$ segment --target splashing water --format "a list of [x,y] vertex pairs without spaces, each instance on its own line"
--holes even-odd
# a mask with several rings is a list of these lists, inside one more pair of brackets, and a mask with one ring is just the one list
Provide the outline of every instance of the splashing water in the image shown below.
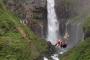
[[47,60],[49,59],[45,57],[42,59]]
[[50,57],[54,60],[59,60],[58,55],[59,54],[54,54],[54,55]]
[[58,38],[59,29],[59,25],[56,15],[54,7],[55,7],[55,3],[54,0],[47,0],[47,4],[48,16],[48,30],[47,41],[50,41],[54,46]]
[[[55,7],[55,1],[53,0],[47,0],[47,6],[48,16],[47,20],[48,18],[48,30],[47,41],[49,41],[53,44],[51,45],[55,45],[58,38],[59,29],[59,25],[56,15],[54,7]],[[59,54],[54,54],[54,55],[50,57],[54,60],[59,60],[58,55]],[[48,60],[48,59],[44,57],[44,60]]]

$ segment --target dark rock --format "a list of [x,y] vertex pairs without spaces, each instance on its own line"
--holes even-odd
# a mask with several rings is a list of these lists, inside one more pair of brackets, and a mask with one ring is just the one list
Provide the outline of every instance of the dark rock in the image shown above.
[[88,38],[89,36],[90,38],[90,30],[89,32],[85,32],[84,39]]
[[[13,12],[19,17],[21,18],[23,23],[27,24],[31,29],[33,31],[38,35],[44,38],[46,38],[43,36],[45,36],[47,29],[46,31],[47,27],[46,29],[47,23],[47,13],[46,4],[46,0],[4,0],[5,5],[6,3],[7,8]],[[36,21],[38,22],[35,22]]]

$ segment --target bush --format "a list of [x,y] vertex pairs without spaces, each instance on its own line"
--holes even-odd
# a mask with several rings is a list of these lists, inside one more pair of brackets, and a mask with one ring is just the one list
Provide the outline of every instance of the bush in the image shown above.
[[20,34],[16,33],[8,33],[4,36],[0,37],[0,60],[30,60],[30,50],[29,52],[30,48],[29,45],[24,41],[25,40],[21,38]]
[[15,31],[15,28],[14,23],[8,20],[0,20],[0,35],[4,35],[6,33],[10,31]]

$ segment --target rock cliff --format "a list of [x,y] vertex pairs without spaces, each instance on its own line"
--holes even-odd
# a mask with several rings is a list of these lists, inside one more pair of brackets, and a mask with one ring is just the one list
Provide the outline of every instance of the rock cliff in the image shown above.
[[47,16],[46,4],[46,0],[4,0],[5,5],[6,3],[7,8],[13,12],[15,13],[13,14],[15,14],[23,20],[21,22],[28,25],[32,30],[33,31],[39,36],[45,37],[42,35],[45,35],[45,32],[42,32],[46,30],[46,27],[47,23],[46,25],[47,21],[46,23],[47,18],[46,14]]

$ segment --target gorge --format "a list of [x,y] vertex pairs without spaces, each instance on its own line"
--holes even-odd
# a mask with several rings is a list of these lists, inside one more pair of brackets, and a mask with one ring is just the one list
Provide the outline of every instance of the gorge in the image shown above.
[[[4,51],[5,52],[7,50],[9,51],[10,50],[11,54],[9,56],[8,54],[10,53],[7,53],[6,59],[9,59],[9,57],[12,57],[16,59],[26,60],[60,60],[64,54],[66,54],[70,52],[73,48],[78,46],[81,42],[88,42],[83,40],[90,36],[90,29],[89,31],[90,25],[89,26],[90,19],[89,21],[90,13],[90,1],[88,0],[1,0],[0,3],[0,38],[0,48],[2,48],[3,40],[4,42],[4,43],[7,48],[3,47],[5,48],[5,50],[1,49],[0,51]],[[66,39],[67,45],[67,47],[63,49],[55,47],[54,45],[55,45],[58,39],[60,39],[64,40],[65,35],[69,35],[67,41]],[[16,55],[11,53],[16,52],[18,54]],[[48,41],[52,43],[50,44],[46,43],[49,42]],[[81,50],[80,54],[82,52],[82,48]],[[11,49],[7,49],[9,47]],[[69,56],[69,58],[68,60],[71,58]],[[68,57],[63,56],[66,58]],[[86,48],[85,46],[84,50]],[[19,50],[20,54],[18,52]],[[22,56],[21,57],[21,58],[18,57]],[[80,57],[76,58],[79,59],[79,58]],[[87,20],[88,22],[85,21]],[[15,40],[12,39],[14,38]],[[14,44],[13,42],[14,40]],[[19,44],[19,48],[18,46]],[[26,52],[25,50],[26,48]],[[25,55],[25,59],[24,57]],[[63,60],[65,60],[64,58]],[[28,57],[29,56],[31,57]]]

